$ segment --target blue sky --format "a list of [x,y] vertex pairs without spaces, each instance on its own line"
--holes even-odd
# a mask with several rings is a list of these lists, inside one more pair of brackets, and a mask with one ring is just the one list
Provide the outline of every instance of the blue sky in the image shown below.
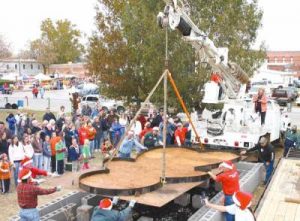
[[[42,20],[49,17],[54,20],[67,18],[72,21],[82,31],[87,35],[91,34],[94,28],[94,21],[96,0],[10,0],[0,0],[1,9],[0,18],[0,33],[6,37],[7,41],[11,42],[14,52],[18,52],[20,49],[24,48],[28,41],[38,38],[40,34],[39,28]],[[265,40],[268,50],[300,50],[300,31],[299,27],[300,17],[300,0],[259,0],[259,5],[264,10],[263,27],[259,30],[258,43]],[[86,42],[87,38],[85,37],[82,42]]]

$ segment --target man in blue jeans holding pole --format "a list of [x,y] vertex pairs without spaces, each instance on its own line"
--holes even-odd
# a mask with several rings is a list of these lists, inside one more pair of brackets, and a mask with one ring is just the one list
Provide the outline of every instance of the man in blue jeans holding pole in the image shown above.
[[[211,178],[217,182],[221,183],[224,195],[224,206],[228,206],[234,204],[232,197],[234,193],[239,191],[240,190],[239,181],[239,174],[234,165],[231,161],[223,161],[219,166],[221,173],[217,175],[213,174],[212,172],[208,172]],[[226,221],[233,221],[235,220],[235,216],[226,212],[225,211],[225,215]]]
[[267,138],[263,136],[263,137],[260,138],[259,143],[252,148],[248,150],[245,150],[241,152],[242,155],[248,153],[248,152],[257,151],[258,153],[258,162],[262,162],[263,163],[266,170],[266,174],[264,183],[266,186],[270,180],[274,167],[275,152],[274,151],[273,146],[269,143]]

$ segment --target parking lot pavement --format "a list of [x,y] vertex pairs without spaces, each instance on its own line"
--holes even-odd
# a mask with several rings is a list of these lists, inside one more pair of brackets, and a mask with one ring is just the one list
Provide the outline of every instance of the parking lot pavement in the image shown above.
[[53,91],[46,91],[46,92],[43,100],[38,94],[38,98],[33,98],[31,91],[21,91],[15,92],[11,95],[5,95],[1,94],[0,97],[0,107],[4,107],[5,103],[18,103],[18,101],[23,101],[24,107],[24,108],[39,111],[43,111],[49,106],[52,111],[59,111],[60,106],[65,106],[66,110],[66,112],[71,112],[71,103],[69,99],[69,95],[67,90],[58,90]]

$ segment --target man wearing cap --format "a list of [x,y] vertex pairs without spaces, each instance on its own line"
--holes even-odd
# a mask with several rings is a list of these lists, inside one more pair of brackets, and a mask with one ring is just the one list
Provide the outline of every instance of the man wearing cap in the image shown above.
[[160,139],[159,133],[159,129],[158,127],[154,127],[151,132],[147,133],[143,138],[141,142],[145,147],[149,148],[161,145],[163,145],[162,141]]
[[226,212],[229,213],[234,216],[235,220],[236,221],[255,221],[255,217],[253,213],[250,208],[251,204],[252,196],[253,198],[252,194],[245,192],[241,192],[239,191],[233,194],[233,202],[235,203],[229,206],[225,206],[213,204],[208,201],[208,199],[205,199],[205,205],[209,207],[217,210],[222,212]]
[[30,170],[25,168],[20,172],[19,177],[21,181],[21,182],[17,187],[18,204],[21,209],[19,215],[21,219],[21,221],[38,221],[40,220],[39,211],[36,209],[37,205],[37,201],[38,195],[47,195],[55,192],[60,190],[62,188],[59,186],[49,189],[43,189],[35,185],[34,185],[30,182],[31,178],[31,174],[32,174]]
[[286,157],[287,153],[289,152],[290,148],[294,148],[297,147],[298,143],[297,126],[295,125],[293,125],[291,129],[288,128],[285,133],[284,150],[283,156]]
[[148,148],[139,143],[134,136],[134,132],[131,130],[130,130],[127,135],[127,136],[122,143],[120,147],[118,156],[121,158],[130,158],[131,152],[134,148],[139,152],[142,150],[147,150]]
[[260,138],[259,143],[252,148],[248,150],[245,150],[241,152],[241,155],[254,151],[257,151],[258,153],[258,162],[262,162],[263,163],[266,170],[266,175],[264,183],[265,185],[268,183],[273,171],[274,160],[275,158],[275,153],[272,145],[269,143],[267,138],[263,136],[263,137]]
[[[223,161],[219,166],[220,171],[221,169],[221,173],[218,175],[213,174],[212,172],[208,172],[208,173],[213,180],[222,184],[222,189],[225,196],[224,201],[224,206],[228,206],[233,204],[234,203],[232,197],[234,193],[240,190],[239,181],[239,174],[234,165],[231,161]],[[225,213],[226,221],[234,221],[234,215],[231,214],[227,212]]]
[[188,131],[188,128],[187,127],[183,127],[183,124],[182,123],[178,123],[177,126],[177,128],[175,132],[175,143],[179,146],[181,146],[185,144],[186,135]]
[[131,200],[130,202],[128,206],[128,207],[121,211],[113,210],[112,209],[113,205],[116,205],[118,202],[119,197],[114,197],[112,202],[109,198],[105,198],[100,201],[98,207],[95,207],[93,212],[91,221],[124,221],[130,219],[132,211],[132,209],[134,206],[136,202],[137,201]]

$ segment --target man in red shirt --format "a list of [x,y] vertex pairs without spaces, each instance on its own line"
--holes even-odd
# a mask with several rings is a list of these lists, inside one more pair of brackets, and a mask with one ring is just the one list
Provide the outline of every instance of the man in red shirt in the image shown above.
[[152,132],[151,123],[150,122],[146,122],[145,125],[145,126],[139,135],[140,140],[142,140],[147,133]]
[[181,146],[185,144],[186,134],[188,132],[188,128],[187,127],[183,127],[182,123],[178,123],[177,126],[177,128],[175,132],[175,143],[179,146]]
[[35,185],[33,185],[30,181],[31,177],[31,173],[32,174],[30,170],[25,168],[21,171],[19,176],[21,180],[21,184],[18,184],[17,189],[18,203],[21,209],[20,213],[19,213],[21,220],[39,221],[40,220],[39,211],[36,209],[37,205],[37,201],[38,195],[47,195],[55,192],[60,190],[62,188],[59,186],[54,188],[48,189],[43,189]]
[[[217,182],[221,183],[222,185],[223,192],[225,196],[224,206],[226,206],[234,204],[232,197],[234,193],[239,191],[240,190],[239,181],[239,174],[234,164],[230,161],[223,161],[219,166],[219,167],[222,172],[218,175],[217,176],[211,172],[207,172],[211,177],[213,179]],[[225,214],[226,220],[227,221],[234,221],[234,215],[232,215],[226,212]]]

